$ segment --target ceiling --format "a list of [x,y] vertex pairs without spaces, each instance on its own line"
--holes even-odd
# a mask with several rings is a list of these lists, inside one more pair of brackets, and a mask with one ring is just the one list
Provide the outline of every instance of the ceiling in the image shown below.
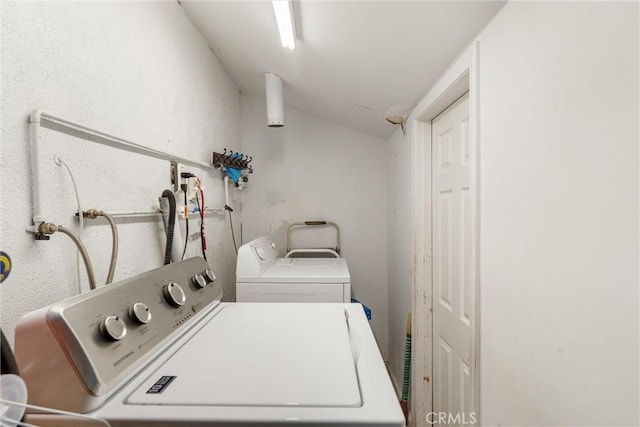
[[395,128],[384,119],[389,108],[402,105],[414,107],[451,63],[503,6],[504,1],[334,1],[303,0],[293,2],[297,37],[295,50],[282,48],[271,1],[212,1],[180,0],[189,18],[203,35],[242,93],[265,96],[264,71],[279,74],[285,82],[284,105],[387,139]]

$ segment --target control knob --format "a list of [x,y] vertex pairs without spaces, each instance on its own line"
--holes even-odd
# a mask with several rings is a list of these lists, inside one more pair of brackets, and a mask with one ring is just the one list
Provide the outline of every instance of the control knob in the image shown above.
[[260,260],[265,260],[267,256],[266,252],[265,251],[262,247],[255,247],[255,251],[257,255]]
[[192,280],[193,282],[196,286],[197,287],[201,289],[207,286],[208,282],[206,281],[204,276],[201,274],[197,274],[193,276]]
[[136,322],[140,324],[147,324],[151,320],[152,316],[150,311],[147,305],[141,302],[137,302],[131,306],[129,313],[130,317]]
[[212,269],[207,269],[204,274],[205,274],[205,277],[209,283],[212,282],[216,281],[216,277]]
[[117,341],[121,340],[125,337],[127,333],[127,329],[124,321],[117,316],[111,315],[106,317],[104,321],[100,325],[100,330],[103,335],[110,340]]
[[181,286],[178,283],[172,282],[164,286],[163,293],[166,300],[172,307],[177,308],[183,305],[186,301],[186,297],[184,292]]

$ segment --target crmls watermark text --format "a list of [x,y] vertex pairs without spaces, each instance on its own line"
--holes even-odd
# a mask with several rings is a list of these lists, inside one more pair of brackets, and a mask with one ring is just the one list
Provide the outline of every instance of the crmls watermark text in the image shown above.
[[430,424],[441,424],[448,425],[446,424],[457,425],[472,425],[477,423],[476,412],[464,413],[434,412],[429,412],[426,416],[426,421]]

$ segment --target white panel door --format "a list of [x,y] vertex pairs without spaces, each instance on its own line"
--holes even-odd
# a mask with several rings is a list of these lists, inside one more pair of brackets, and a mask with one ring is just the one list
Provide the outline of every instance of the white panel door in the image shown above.
[[472,231],[472,219],[470,190],[469,101],[467,93],[432,121],[432,179],[433,276],[433,413],[448,413],[446,420],[441,417],[442,425],[468,424],[473,421],[472,382],[471,346],[474,298],[472,294],[472,249],[474,242]]

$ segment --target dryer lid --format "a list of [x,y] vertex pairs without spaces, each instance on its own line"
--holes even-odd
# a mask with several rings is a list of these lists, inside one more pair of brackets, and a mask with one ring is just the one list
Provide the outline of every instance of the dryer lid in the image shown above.
[[335,304],[238,304],[225,306],[195,335],[160,368],[156,371],[128,399],[127,404],[158,405],[254,406],[271,407],[299,406],[304,407],[360,407],[362,403],[344,306]]

